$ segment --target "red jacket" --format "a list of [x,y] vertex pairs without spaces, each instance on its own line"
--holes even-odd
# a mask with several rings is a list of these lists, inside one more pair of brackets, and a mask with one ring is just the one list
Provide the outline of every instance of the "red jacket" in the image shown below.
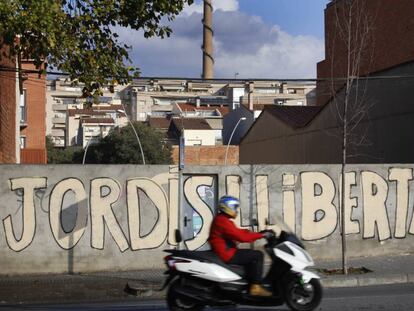
[[229,262],[237,250],[236,242],[252,242],[263,237],[262,233],[257,233],[247,230],[238,228],[225,214],[218,214],[214,219],[211,226],[209,238],[208,240],[214,252],[225,262]]

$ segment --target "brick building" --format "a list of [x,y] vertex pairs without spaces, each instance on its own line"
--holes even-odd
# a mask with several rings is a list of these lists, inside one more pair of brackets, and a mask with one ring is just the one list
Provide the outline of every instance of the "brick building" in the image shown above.
[[[45,75],[41,75],[31,72],[33,73],[27,73],[27,79],[24,80],[23,85],[23,98],[22,96],[19,103],[20,119],[20,163],[25,164],[43,164],[47,163],[46,143],[45,137],[46,129],[46,79]],[[22,66],[22,70],[33,71],[37,71],[33,63],[29,61],[23,61]]]
[[[3,57],[0,61],[0,163],[16,163],[16,123],[12,121],[16,119],[17,102],[16,97],[16,89],[17,81],[16,72],[9,69],[15,68],[15,64],[9,59]],[[4,47],[0,52],[3,53]]]
[[[352,49],[359,53],[360,59],[357,70],[354,74],[361,77],[413,61],[414,57],[414,14],[414,0],[351,0],[332,0],[325,9],[325,59],[317,64],[317,79],[329,79],[317,82],[317,101],[318,105],[326,104],[329,100],[343,85],[343,81],[331,81],[330,78],[342,78],[347,76],[347,41],[340,37],[346,26],[351,24],[351,37],[350,42]],[[349,24],[348,12],[349,4],[351,7],[352,19]],[[355,62],[355,55],[350,52],[351,62]]]
[[35,73],[36,69],[31,61],[22,61],[22,78],[19,83],[19,76],[16,69],[16,65],[14,61],[9,59],[3,58],[0,65],[0,163],[25,163],[42,164],[47,163],[47,159],[45,139],[45,123],[46,81],[44,76]]

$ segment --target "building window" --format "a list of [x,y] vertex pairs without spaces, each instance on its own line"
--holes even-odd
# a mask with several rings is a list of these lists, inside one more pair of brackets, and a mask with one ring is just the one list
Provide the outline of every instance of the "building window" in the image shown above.
[[21,94],[20,99],[19,107],[20,111],[20,122],[22,123],[26,123],[27,119],[27,113],[26,109],[27,105],[26,106],[26,101],[27,95],[26,97],[27,92],[25,88],[23,91],[23,94]]

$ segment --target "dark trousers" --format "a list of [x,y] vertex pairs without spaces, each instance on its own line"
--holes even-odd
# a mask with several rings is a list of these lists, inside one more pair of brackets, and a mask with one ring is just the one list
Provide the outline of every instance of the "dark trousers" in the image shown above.
[[248,249],[238,249],[235,254],[232,258],[228,263],[229,264],[240,265],[244,266],[245,270],[247,274],[247,280],[251,283],[256,284],[260,284],[262,280],[263,266],[263,254],[261,251]]

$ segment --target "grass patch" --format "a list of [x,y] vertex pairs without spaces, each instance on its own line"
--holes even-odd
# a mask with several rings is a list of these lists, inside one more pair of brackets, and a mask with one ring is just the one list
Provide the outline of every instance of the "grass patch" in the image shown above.
[[[343,271],[342,268],[340,268],[328,269],[320,268],[316,271],[325,275],[343,275]],[[373,272],[373,271],[367,268],[363,267],[348,267],[348,274],[363,274]]]

